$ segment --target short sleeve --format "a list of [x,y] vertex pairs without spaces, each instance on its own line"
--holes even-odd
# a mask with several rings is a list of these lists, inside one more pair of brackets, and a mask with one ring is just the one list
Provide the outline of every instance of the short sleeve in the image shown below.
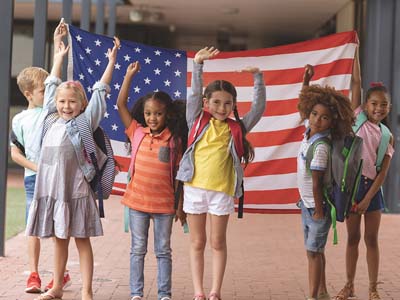
[[137,126],[141,126],[140,125],[135,119],[132,119],[132,121],[128,128],[125,131],[125,133],[131,141],[132,143],[132,140],[131,140],[133,136],[134,131],[139,127]]
[[325,143],[319,143],[315,148],[313,158],[310,164],[310,170],[323,171],[327,169],[328,160],[329,156],[329,145]]

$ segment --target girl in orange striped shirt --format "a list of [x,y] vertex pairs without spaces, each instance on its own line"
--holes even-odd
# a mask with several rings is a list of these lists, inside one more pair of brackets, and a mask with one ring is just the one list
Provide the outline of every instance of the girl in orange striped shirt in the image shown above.
[[185,119],[185,104],[181,101],[173,101],[166,92],[153,92],[137,100],[130,112],[127,105],[128,95],[132,79],[140,68],[139,62],[134,62],[128,66],[117,102],[118,110],[122,121],[126,129],[131,151],[131,162],[129,170],[130,178],[121,203],[129,208],[129,223],[131,235],[130,278],[131,300],[139,300],[143,298],[144,276],[144,260],[147,249],[148,231],[150,219],[153,219],[154,227],[154,246],[158,267],[158,300],[171,300],[171,276],[172,266],[170,240],[173,219],[175,214],[175,221],[179,218],[183,225],[186,221],[186,216],[183,212],[181,200],[176,207],[174,194],[176,186],[175,175],[185,146],[187,142],[187,127]]

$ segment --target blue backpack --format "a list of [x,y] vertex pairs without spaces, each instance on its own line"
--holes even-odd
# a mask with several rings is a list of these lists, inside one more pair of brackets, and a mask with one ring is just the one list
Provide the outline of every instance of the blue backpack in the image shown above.
[[329,158],[323,181],[323,186],[324,200],[329,204],[334,236],[333,243],[337,244],[337,236],[336,221],[343,222],[349,214],[351,208],[355,201],[355,197],[358,190],[359,184],[361,178],[362,164],[362,157],[361,159],[363,139],[355,135],[347,135],[344,139],[338,140],[332,140],[327,137],[322,137],[314,141],[309,147],[306,156],[306,168],[310,171],[310,165],[317,145],[324,143],[329,145]]

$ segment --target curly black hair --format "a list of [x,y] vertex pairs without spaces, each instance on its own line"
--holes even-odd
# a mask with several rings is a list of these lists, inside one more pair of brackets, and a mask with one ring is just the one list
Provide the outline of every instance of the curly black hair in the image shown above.
[[314,106],[318,104],[324,105],[330,110],[332,117],[332,122],[331,134],[333,139],[340,139],[347,135],[353,135],[352,125],[354,124],[355,119],[349,98],[340,92],[336,91],[333,87],[326,86],[322,87],[318,85],[313,85],[309,86],[304,86],[299,96],[299,102],[297,106],[301,117],[301,122],[309,118],[310,115]]
[[[167,109],[167,115],[166,126],[170,131],[175,145],[178,145],[179,148],[175,147],[174,151],[177,153],[182,153],[186,150],[187,144],[188,133],[188,129],[185,116],[186,108],[186,100],[173,100],[166,92],[161,91],[150,93],[138,99],[133,106],[130,111],[131,117],[144,127],[147,127],[144,116],[144,106],[147,100],[155,100],[165,105]],[[131,140],[127,139],[126,147],[130,153],[131,147],[130,141]]]

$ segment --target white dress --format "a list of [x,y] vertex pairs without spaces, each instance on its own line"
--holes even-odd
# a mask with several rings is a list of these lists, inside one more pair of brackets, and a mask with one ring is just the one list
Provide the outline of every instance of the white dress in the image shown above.
[[54,236],[64,239],[71,237],[84,238],[103,235],[103,231],[98,210],[96,203],[94,194],[91,188],[79,166],[75,151],[66,131],[66,121],[59,119],[49,130],[44,138],[41,153],[39,160],[34,196],[29,212],[26,231],[27,235],[45,238]]

